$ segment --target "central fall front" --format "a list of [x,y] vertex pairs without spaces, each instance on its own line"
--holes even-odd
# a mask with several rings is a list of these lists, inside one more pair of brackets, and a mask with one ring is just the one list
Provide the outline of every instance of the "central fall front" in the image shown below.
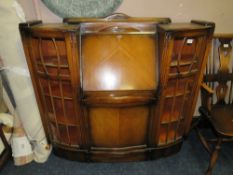
[[54,24],[28,23],[20,25],[21,34],[28,63],[46,133],[54,147],[55,153],[63,157],[85,161],[126,161],[150,159],[168,155],[179,150],[184,136],[189,130],[192,117],[213,31],[213,24],[209,23],[195,22],[188,24],[170,24],[170,20],[166,18],[132,18],[122,15],[115,15],[104,19],[66,19],[63,24]]

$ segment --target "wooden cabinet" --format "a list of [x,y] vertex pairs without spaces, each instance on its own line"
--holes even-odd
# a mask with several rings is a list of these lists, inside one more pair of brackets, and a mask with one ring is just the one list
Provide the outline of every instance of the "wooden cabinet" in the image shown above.
[[213,24],[197,22],[182,25],[170,24],[169,18],[132,18],[121,14],[117,14],[103,19],[81,18],[73,18],[65,19],[63,24],[43,24],[39,22],[19,24],[25,52],[46,133],[54,147],[54,152],[59,156],[82,161],[129,161],[150,159],[172,154],[180,149],[184,135],[188,132],[193,113],[197,95],[214,28]]

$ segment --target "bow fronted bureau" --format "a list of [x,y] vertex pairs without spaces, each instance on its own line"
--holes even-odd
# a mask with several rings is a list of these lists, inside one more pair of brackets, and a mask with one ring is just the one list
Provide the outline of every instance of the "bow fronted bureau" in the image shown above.
[[43,122],[46,133],[54,148],[55,154],[66,158],[84,161],[129,161],[151,159],[172,154],[179,151],[184,136],[189,130],[197,95],[210,45],[214,27],[212,23],[196,21],[189,24],[171,24],[169,18],[134,18],[121,14],[115,14],[106,18],[68,18],[61,24],[42,24],[40,21],[20,24],[20,29],[26,56]]

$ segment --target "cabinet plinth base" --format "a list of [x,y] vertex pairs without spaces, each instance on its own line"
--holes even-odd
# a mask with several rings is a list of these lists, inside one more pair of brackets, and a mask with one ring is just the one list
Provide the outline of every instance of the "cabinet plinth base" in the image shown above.
[[157,159],[163,157],[169,156],[176,153],[180,151],[183,142],[181,141],[180,141],[168,146],[163,147],[151,148],[147,148],[138,150],[130,151],[94,151],[90,150],[90,151],[83,149],[71,149],[59,146],[60,145],[54,145],[54,147],[53,151],[56,156],[70,160],[84,162],[126,162],[137,161],[152,160]]

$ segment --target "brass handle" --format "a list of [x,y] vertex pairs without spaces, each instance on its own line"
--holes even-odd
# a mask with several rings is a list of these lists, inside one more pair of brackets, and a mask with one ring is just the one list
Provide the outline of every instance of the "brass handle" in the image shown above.
[[111,32],[116,33],[131,32],[139,32],[141,31],[135,28],[131,27],[116,26],[109,26],[111,27],[107,27],[100,30],[99,32]]
[[114,20],[123,19],[127,19],[131,17],[127,15],[122,13],[115,13],[109,16],[105,17],[105,20],[109,21]]

